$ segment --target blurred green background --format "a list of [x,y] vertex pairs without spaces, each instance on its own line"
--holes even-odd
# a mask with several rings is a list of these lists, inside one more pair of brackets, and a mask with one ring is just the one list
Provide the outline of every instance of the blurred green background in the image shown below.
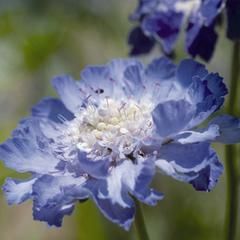
[[[64,73],[68,73],[78,79],[80,70],[87,64],[103,64],[115,57],[127,57],[128,52],[127,39],[128,32],[134,24],[128,23],[128,16],[135,7],[137,0],[41,0],[0,0],[0,140],[4,141],[10,134],[22,117],[26,116],[32,105],[45,96],[55,94],[51,87],[50,80],[53,76]],[[159,175],[154,179],[154,184],[157,189],[164,192],[167,197],[155,207],[144,206],[144,211],[147,227],[152,240],[217,240],[222,239],[225,207],[225,181],[223,175],[214,191],[210,193],[195,192],[189,185],[178,182],[164,176]],[[21,205],[9,207],[1,192],[0,201],[0,240],[50,240],[54,239],[63,240],[126,240],[135,239],[134,228],[128,233],[124,231],[104,218],[99,211],[91,201],[76,205],[76,209],[71,217],[65,217],[63,227],[58,229],[47,227],[45,223],[37,222],[32,220],[31,205],[30,201]],[[208,67],[212,71],[218,71],[228,82],[231,53],[231,43],[224,38],[224,33],[222,33],[213,59]],[[0,179],[2,184],[6,176],[17,176],[14,172],[0,164]],[[177,52],[177,60],[185,56],[183,51],[182,42],[179,42]],[[141,59],[148,63],[152,57],[161,55],[158,48],[149,56]],[[216,148],[223,162],[223,148],[216,144]],[[238,229],[238,235],[236,239],[240,239],[240,229]]]

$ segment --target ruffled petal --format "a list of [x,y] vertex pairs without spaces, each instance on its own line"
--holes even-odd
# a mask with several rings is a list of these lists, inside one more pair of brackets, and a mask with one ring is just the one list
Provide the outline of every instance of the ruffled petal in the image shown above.
[[155,173],[155,167],[154,162],[151,158],[146,160],[140,160],[135,164],[130,161],[125,161],[121,164],[115,168],[113,168],[111,173],[107,179],[108,193],[107,195],[112,201],[120,204],[125,205],[124,200],[122,197],[122,193],[126,194],[130,193],[141,201],[149,205],[156,205],[157,201],[162,199],[163,195],[150,188],[149,187]]
[[209,158],[208,165],[198,173],[198,177],[197,177],[193,180],[190,181],[190,182],[197,191],[210,191],[214,188],[217,183],[220,176],[222,175],[223,171],[223,166],[219,160],[213,149],[212,151],[212,153]]
[[183,144],[195,143],[202,142],[210,142],[215,140],[220,134],[219,126],[214,124],[213,124],[206,128],[202,129],[198,129],[194,131],[187,131],[181,132],[177,135],[174,137],[174,141]]
[[112,184],[117,188],[115,190],[113,189],[115,196],[111,196],[108,188],[109,188],[108,184],[106,180],[100,180],[90,179],[85,186],[90,192],[93,199],[97,205],[100,210],[106,218],[122,227],[126,230],[129,230],[134,218],[135,210],[133,201],[127,193],[125,188],[122,188],[117,178]]
[[88,194],[86,190],[82,187],[85,182],[84,178],[60,177],[54,177],[49,175],[45,175],[37,180],[33,186],[33,215],[34,219],[46,222],[51,226],[53,225],[59,227],[62,225],[62,220],[65,215],[70,215],[74,208],[74,202],[77,200],[82,200],[88,198]]
[[52,153],[52,150],[50,145],[51,139],[46,138],[41,129],[39,120],[35,118],[29,118],[22,121],[21,122],[16,130],[14,130],[12,134],[12,138],[0,145],[0,159],[2,159],[7,167],[14,169],[20,172],[32,172],[44,174],[45,173],[55,172],[59,161]]
[[56,171],[56,167],[59,162],[59,160],[47,153],[43,152],[36,148],[36,147],[32,141],[28,139],[18,138],[14,138],[8,140],[4,143],[0,145],[0,157],[4,162],[7,167],[14,169],[20,172],[32,172],[44,174],[42,173],[48,173]]
[[192,104],[196,106],[195,114],[192,120],[189,124],[189,128],[196,126],[208,118],[211,114],[219,109],[222,105],[224,101],[224,96],[228,93],[226,86],[223,81],[222,77],[215,73],[208,73],[204,66],[192,60],[185,60],[181,62],[178,68],[177,74],[177,78],[180,84],[184,85],[187,92],[185,96]]
[[19,204],[27,200],[32,197],[32,185],[35,183],[36,179],[36,178],[24,181],[17,180],[15,179],[7,178],[2,188],[5,195],[7,199],[9,205],[15,204]]
[[162,146],[159,158],[156,162],[156,166],[164,173],[180,181],[191,183],[196,190],[204,191],[208,191],[212,189],[217,181],[223,170],[222,164],[219,161],[217,157],[215,152],[210,148],[208,143],[181,144],[176,144],[175,143]]
[[238,118],[233,117],[229,115],[222,115],[224,116],[219,116],[215,118],[210,122],[210,126],[213,124],[217,125],[219,128],[220,132],[220,136],[218,136],[214,139],[218,142],[220,142],[226,144],[235,144],[240,142],[240,119]]
[[149,185],[152,180],[155,170],[154,162],[151,160],[144,160],[136,164],[126,160],[117,167],[113,167],[109,175],[106,180],[94,180],[88,181],[87,186],[92,193],[93,198],[105,216],[112,221],[118,224],[124,228],[129,229],[133,220],[134,215],[135,211],[133,201],[129,195],[130,193],[141,201],[147,204],[152,205],[156,205],[157,201],[161,200],[163,197],[163,195],[154,190],[149,188]]
[[[156,190],[149,188],[149,184],[150,185],[155,174],[155,163],[153,159],[147,159],[140,163],[138,163],[138,169],[135,168],[137,167],[133,164],[132,163],[131,167],[126,167],[126,169],[128,169],[129,176],[135,176],[135,183],[133,188],[131,184],[126,183],[126,179],[128,178],[123,178],[124,183],[128,186],[129,190],[133,196],[134,196],[140,201],[152,206],[156,205],[158,201],[163,199],[163,194],[156,191]],[[137,174],[135,173],[138,172]]]

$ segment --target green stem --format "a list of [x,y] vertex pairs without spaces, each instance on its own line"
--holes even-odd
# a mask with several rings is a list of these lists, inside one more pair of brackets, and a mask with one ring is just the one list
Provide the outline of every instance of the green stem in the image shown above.
[[136,208],[135,225],[136,230],[138,235],[139,240],[149,240],[148,234],[146,228],[144,221],[144,220],[141,207],[140,203],[136,200],[135,202]]
[[[237,145],[227,145],[225,153],[226,154],[225,159],[226,172],[227,184],[227,192],[225,220],[226,240],[235,240],[237,221],[238,197],[238,184],[237,149]],[[231,78],[230,89],[230,93],[229,100],[227,108],[228,113],[232,115],[236,115],[236,110],[238,87],[240,64],[240,46],[239,42],[234,42],[233,48],[232,59]]]

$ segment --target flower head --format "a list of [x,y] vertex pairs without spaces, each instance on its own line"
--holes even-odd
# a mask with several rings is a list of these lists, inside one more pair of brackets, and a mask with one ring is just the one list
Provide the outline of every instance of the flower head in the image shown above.
[[81,74],[81,81],[75,81],[69,76],[56,77],[52,82],[61,99],[49,98],[44,99],[32,109],[31,116],[22,120],[10,139],[0,145],[0,157],[4,162],[6,166],[20,172],[29,172],[33,176],[25,181],[8,178],[3,188],[9,204],[19,204],[28,199],[33,199],[33,213],[34,219],[46,222],[50,225],[61,226],[63,217],[72,213],[76,201],[92,199],[104,215],[113,222],[118,224],[124,228],[129,229],[135,214],[133,196],[140,201],[149,205],[154,205],[163,198],[162,194],[149,187],[157,169],[163,173],[181,181],[192,184],[196,190],[209,191],[214,187],[223,169],[214,150],[210,146],[211,141],[217,141],[227,143],[233,143],[240,140],[239,128],[240,124],[239,120],[229,116],[216,117],[204,129],[197,126],[204,121],[223,104],[225,95],[227,91],[222,79],[218,74],[208,73],[204,66],[192,60],[183,60],[178,67],[166,58],[155,59],[146,69],[140,62],[131,59],[119,60],[114,60],[103,66],[89,66]]
[[129,36],[129,43],[132,47],[131,54],[135,55],[149,52],[158,40],[161,44],[163,50],[166,54],[170,54],[174,48],[182,27],[186,22],[186,50],[192,57],[199,56],[205,60],[208,61],[212,56],[217,39],[217,34],[215,30],[217,17],[219,16],[224,5],[222,0],[139,0],[139,5],[134,13],[132,14],[131,19],[140,22],[140,25],[133,29]]

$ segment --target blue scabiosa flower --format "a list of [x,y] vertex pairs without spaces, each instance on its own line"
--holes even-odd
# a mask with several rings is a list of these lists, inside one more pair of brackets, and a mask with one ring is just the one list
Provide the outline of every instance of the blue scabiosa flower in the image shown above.
[[186,25],[186,51],[193,57],[198,56],[207,61],[211,58],[217,39],[217,34],[215,30],[216,24],[216,20],[224,6],[223,0],[139,0],[139,5],[131,17],[131,19],[140,23],[140,25],[133,29],[129,36],[129,43],[132,47],[130,55],[135,55],[147,53],[151,50],[156,42],[160,42],[163,49],[164,53],[169,54],[173,51],[183,25]]
[[81,81],[75,81],[69,76],[56,77],[52,84],[61,98],[45,98],[33,108],[30,116],[20,122],[18,128],[14,130],[10,139],[0,145],[0,157],[4,162],[6,166],[22,173],[31,173],[31,178],[24,180],[16,180],[8,178],[2,188],[9,204],[19,204],[29,199],[33,199],[33,213],[34,219],[46,222],[50,225],[61,226],[64,215],[70,215],[76,202],[92,199],[106,218],[128,230],[135,215],[134,201],[132,197],[148,205],[154,205],[163,198],[162,194],[151,188],[150,184],[157,170],[178,180],[192,184],[196,190],[209,191],[214,187],[223,169],[214,150],[210,146],[211,142],[216,141],[226,143],[234,143],[240,141],[240,121],[230,116],[216,117],[203,127],[197,126],[208,119],[210,115],[219,109],[223,103],[227,90],[222,79],[218,74],[208,73],[204,66],[192,60],[183,60],[178,67],[165,57],[155,60],[145,68],[140,62],[131,59],[119,60],[114,60],[104,66],[89,66],[81,74]]

